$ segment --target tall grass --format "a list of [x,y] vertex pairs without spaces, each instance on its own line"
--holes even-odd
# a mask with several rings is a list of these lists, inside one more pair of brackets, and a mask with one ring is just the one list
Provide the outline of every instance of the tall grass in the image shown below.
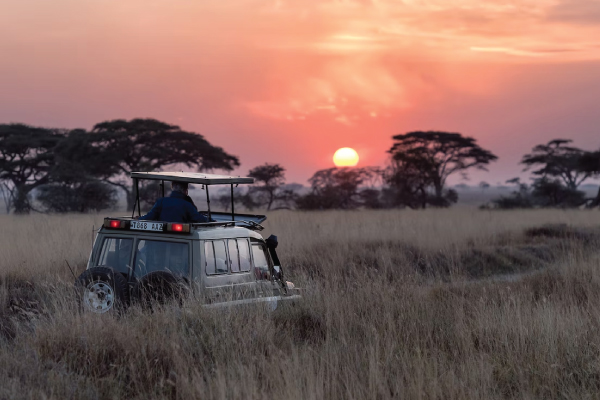
[[190,301],[182,308],[169,305],[149,312],[134,308],[122,316],[81,314],[71,289],[73,279],[65,259],[80,273],[85,266],[92,239],[92,225],[100,226],[100,216],[2,216],[0,239],[0,398],[300,398],[304,399],[339,398],[596,398],[600,386],[600,260],[598,252],[600,213],[581,211],[538,211],[476,212],[465,210],[430,210],[423,212],[398,211],[322,212],[309,213],[275,212],[269,216],[264,237],[274,232],[280,239],[279,256],[285,264],[287,278],[304,288],[304,302],[272,312],[259,308],[207,310]]

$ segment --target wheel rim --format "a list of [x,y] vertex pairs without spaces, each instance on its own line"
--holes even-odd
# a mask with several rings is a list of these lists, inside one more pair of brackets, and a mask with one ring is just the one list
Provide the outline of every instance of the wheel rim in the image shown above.
[[84,291],[83,300],[86,308],[96,313],[104,313],[113,308],[115,297],[113,288],[105,282],[99,281],[89,283]]

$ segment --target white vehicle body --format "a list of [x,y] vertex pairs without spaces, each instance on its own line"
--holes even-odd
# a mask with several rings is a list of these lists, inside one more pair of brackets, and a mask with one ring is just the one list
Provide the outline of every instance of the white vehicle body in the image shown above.
[[[162,221],[140,221],[133,217],[106,218],[96,237],[86,270],[77,281],[83,288],[82,301],[87,308],[100,314],[117,307],[125,307],[143,293],[154,290],[164,284],[181,288],[208,307],[257,303],[266,303],[269,308],[275,308],[280,301],[296,300],[300,298],[299,291],[283,279],[283,274],[275,249],[278,240],[273,236],[266,240],[256,231],[263,229],[260,223],[267,217],[247,214],[211,213],[209,208],[207,216],[214,221],[207,223],[177,223]],[[232,184],[252,178],[245,178],[189,173],[152,173],[148,179],[194,180],[206,184]],[[149,173],[131,173],[133,177]]]

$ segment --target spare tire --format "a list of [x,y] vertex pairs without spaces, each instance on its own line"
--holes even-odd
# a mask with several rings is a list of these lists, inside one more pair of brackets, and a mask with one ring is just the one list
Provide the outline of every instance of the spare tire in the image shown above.
[[163,305],[169,301],[175,300],[180,301],[189,294],[189,288],[184,279],[178,278],[171,273],[166,271],[154,271],[141,278],[133,287],[132,294],[133,298],[138,301],[144,306],[150,307],[154,301]]
[[96,313],[105,313],[111,311],[122,311],[128,307],[130,299],[127,281],[123,275],[109,267],[93,267],[83,272],[76,281],[76,286],[78,286],[81,292],[81,300],[85,309]]

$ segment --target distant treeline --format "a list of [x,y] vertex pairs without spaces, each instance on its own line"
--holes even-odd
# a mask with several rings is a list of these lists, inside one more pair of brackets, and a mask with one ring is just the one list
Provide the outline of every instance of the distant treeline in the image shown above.
[[[199,171],[220,170],[229,171],[240,165],[238,158],[211,144],[200,134],[182,130],[177,126],[151,119],[135,119],[130,121],[116,120],[96,124],[91,131],[42,128],[19,124],[0,124],[0,191],[5,201],[7,212],[27,213],[33,210],[44,212],[80,212],[97,211],[114,207],[120,190],[125,194],[129,208],[133,207],[134,190],[128,174],[132,171],[156,171],[181,164]],[[487,165],[498,158],[493,153],[480,147],[475,139],[456,133],[433,131],[417,131],[393,136],[386,167],[356,167],[332,168],[318,171],[309,179],[310,190],[302,190],[302,185],[286,184],[284,166],[267,163],[251,169],[249,175],[255,178],[255,184],[246,189],[237,189],[237,201],[247,209],[261,208],[320,209],[391,208],[405,207],[414,208],[447,207],[458,201],[458,193],[445,185],[449,176],[457,174],[465,176],[468,170],[473,168],[485,170]],[[512,194],[495,200],[484,207],[497,208],[599,206],[600,198],[587,199],[578,188],[585,179],[600,175],[600,152],[583,150],[570,146],[571,140],[555,140],[536,147],[520,161],[534,176],[531,184],[522,183],[516,179],[510,181],[518,187]],[[141,201],[151,205],[158,195],[157,183],[148,183],[140,188]],[[229,206],[229,194],[223,194],[215,199],[225,207]]]
[[[179,127],[151,119],[135,119],[130,121],[116,120],[96,124],[91,131],[42,128],[18,124],[0,124],[0,184],[8,211],[12,210],[16,213],[27,213],[34,209],[32,193],[36,193],[37,199],[44,209],[36,211],[75,212],[96,211],[113,207],[117,199],[117,190],[122,190],[126,195],[128,206],[132,207],[134,193],[129,175],[130,171],[155,171],[170,165],[181,164],[200,170],[215,169],[231,170],[240,164],[238,158],[211,144],[200,134],[183,131]],[[156,196],[151,187],[143,186],[141,196]]]
[[[238,197],[247,208],[266,207],[309,209],[402,208],[448,207],[459,200],[457,191],[446,186],[448,176],[459,174],[465,177],[467,170],[473,168],[484,170],[489,163],[498,159],[495,155],[477,145],[475,140],[456,133],[418,131],[392,137],[393,143],[389,150],[387,167],[333,168],[317,171],[309,180],[311,186],[309,193],[301,194],[285,183],[284,168],[276,164],[266,164],[249,171],[257,183]],[[518,178],[508,180],[515,188],[511,195],[498,197],[480,208],[497,209],[555,207],[565,208],[576,207],[596,207],[600,205],[600,190],[594,198],[586,198],[584,192],[578,189],[585,180],[600,175],[600,151],[585,151],[570,145],[571,141],[558,139],[534,147],[530,153],[523,156],[521,163],[533,175],[531,184],[522,183]],[[484,190],[491,185],[482,181],[478,186]],[[225,207],[229,197],[223,196],[222,202]]]

